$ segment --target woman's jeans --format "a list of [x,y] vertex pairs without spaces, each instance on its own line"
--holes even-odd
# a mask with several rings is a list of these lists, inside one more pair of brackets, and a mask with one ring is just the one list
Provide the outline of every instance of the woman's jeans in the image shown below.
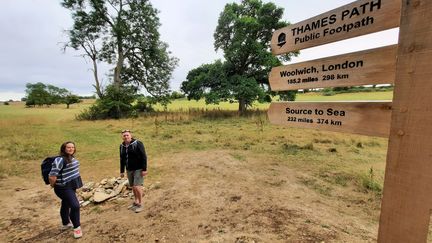
[[75,192],[76,191],[71,188],[67,188],[55,187],[54,190],[55,194],[61,199],[61,203],[60,214],[62,221],[62,225],[66,225],[72,222],[74,228],[76,228],[80,226],[80,206]]

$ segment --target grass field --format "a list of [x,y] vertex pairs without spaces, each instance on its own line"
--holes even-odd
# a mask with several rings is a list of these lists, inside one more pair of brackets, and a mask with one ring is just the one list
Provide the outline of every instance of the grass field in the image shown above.
[[[68,140],[75,141],[83,180],[97,182],[104,178],[111,178],[119,175],[118,147],[121,141],[120,133],[121,129],[131,129],[136,137],[144,142],[149,160],[149,174],[146,178],[145,213],[135,216],[126,209],[128,198],[82,208],[82,221],[87,242],[108,242],[121,240],[155,242],[285,242],[289,240],[297,242],[370,242],[376,239],[388,139],[340,133],[277,126],[269,124],[265,110],[269,104],[257,104],[247,116],[239,117],[236,104],[205,105],[203,101],[177,100],[168,106],[168,111],[143,115],[133,119],[93,121],[78,121],[74,117],[90,105],[91,101],[73,105],[67,110],[64,105],[39,108],[25,108],[22,102],[14,102],[9,105],[0,105],[0,124],[3,138],[0,142],[0,195],[9,200],[0,200],[0,206],[4,209],[0,216],[0,229],[5,232],[0,241],[34,242],[61,241],[66,235],[55,230],[58,219],[57,198],[43,184],[40,174],[40,163],[45,157],[57,154],[61,143]],[[377,93],[358,93],[351,95],[319,96],[310,93],[297,96],[299,101],[350,100],[391,100],[391,92]],[[131,224],[138,225],[139,230],[129,229]]]
[[[72,140],[77,143],[80,158],[84,161],[84,168],[102,167],[106,175],[117,169],[117,147],[120,141],[119,131],[125,128],[131,128],[137,136],[145,141],[151,158],[163,153],[174,153],[186,150],[205,150],[219,148],[232,150],[234,154],[263,154],[280,163],[289,163],[295,168],[310,172],[323,180],[331,180],[329,174],[337,174],[337,179],[329,182],[339,184],[355,183],[361,187],[379,191],[382,183],[387,143],[386,139],[320,131],[280,127],[269,124],[265,112],[257,112],[249,117],[238,117],[235,112],[229,112],[217,119],[210,119],[205,110],[228,110],[235,111],[238,104],[224,103],[218,105],[205,105],[204,101],[177,100],[168,106],[168,110],[178,112],[155,115],[133,119],[97,121],[78,121],[74,119],[76,114],[89,106],[89,102],[73,105],[69,110],[62,106],[55,106],[48,108],[24,108],[23,103],[14,103],[8,106],[0,105],[0,125],[3,129],[4,138],[0,143],[0,158],[2,162],[0,166],[0,173],[4,175],[18,175],[27,176],[30,168],[37,165],[46,156],[57,153],[58,147],[63,141]],[[336,95],[332,96],[320,96],[315,93],[299,94],[297,101],[354,100],[380,100],[391,99],[392,92],[374,92]],[[269,104],[256,104],[255,109],[265,110]],[[94,173],[87,175],[94,178]],[[191,113],[190,109],[198,111]]]

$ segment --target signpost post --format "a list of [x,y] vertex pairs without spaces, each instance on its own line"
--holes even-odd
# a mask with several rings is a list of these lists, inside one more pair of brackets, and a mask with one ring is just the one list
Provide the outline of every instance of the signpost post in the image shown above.
[[432,72],[432,0],[403,0],[399,38],[399,43],[392,116],[386,167],[378,240],[380,242],[427,242],[427,238],[432,206]]
[[269,76],[271,88],[278,91],[287,90],[386,83],[395,83],[394,102],[291,102],[271,103],[268,114],[270,122],[275,124],[361,134],[375,136],[389,137],[389,142],[378,238],[378,242],[426,242],[432,209],[432,42],[432,0],[359,0],[352,3],[274,32],[271,45],[273,54],[281,54],[400,26],[399,42],[397,46],[391,46],[331,57],[273,68]]

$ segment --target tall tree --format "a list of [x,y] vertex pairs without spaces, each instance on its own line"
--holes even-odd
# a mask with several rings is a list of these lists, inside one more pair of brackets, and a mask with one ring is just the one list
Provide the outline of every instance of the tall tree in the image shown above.
[[[218,21],[218,25],[214,34],[214,45],[216,50],[222,50],[224,54],[224,61],[217,61],[212,64],[207,64],[190,71],[186,81],[182,82],[182,89],[188,97],[197,99],[205,96],[207,103],[215,103],[226,100],[235,99],[239,101],[239,111],[242,112],[256,100],[264,100],[269,94],[268,77],[271,67],[281,65],[281,61],[289,61],[292,55],[296,55],[298,53],[291,53],[276,57],[272,55],[269,49],[272,33],[276,30],[289,24],[281,20],[283,13],[283,9],[277,7],[272,3],[264,3],[260,0],[244,0],[239,4],[235,3],[227,4],[220,16]],[[209,73],[211,72],[216,73],[223,78],[217,79]]]
[[69,45],[76,49],[83,49],[87,55],[93,60],[96,83],[95,87],[98,89],[96,60],[101,60],[113,65],[113,86],[119,88],[123,85],[128,84],[143,87],[150,94],[154,96],[161,96],[169,93],[169,80],[174,69],[178,62],[177,58],[171,57],[167,49],[167,44],[161,41],[158,29],[160,23],[157,16],[158,12],[148,0],[62,0],[62,6],[70,10],[74,21],[73,27],[69,31],[70,41]]

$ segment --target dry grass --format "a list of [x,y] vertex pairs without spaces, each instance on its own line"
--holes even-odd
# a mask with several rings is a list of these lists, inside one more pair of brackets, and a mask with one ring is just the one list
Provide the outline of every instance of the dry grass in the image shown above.
[[[387,147],[387,139],[306,129],[288,128],[269,124],[265,111],[259,110],[252,111],[246,117],[241,117],[234,111],[193,108],[178,112],[171,112],[143,115],[135,119],[95,121],[76,121],[74,116],[89,104],[83,104],[67,109],[61,106],[48,108],[26,108],[22,105],[14,105],[0,107],[0,123],[4,139],[0,140],[0,184],[2,196],[19,203],[11,204],[5,201],[2,205],[5,224],[0,226],[7,234],[0,241],[29,241],[64,240],[64,235],[59,235],[55,228],[58,211],[52,206],[57,199],[43,184],[40,178],[40,163],[44,157],[57,153],[61,143],[67,140],[75,141],[77,145],[77,157],[80,161],[82,177],[86,181],[99,181],[103,178],[117,176],[119,172],[118,151],[121,130],[127,128],[134,131],[134,135],[145,143],[149,159],[149,175],[146,179],[145,213],[137,216],[125,210],[128,199],[83,208],[82,216],[87,241],[119,241],[119,233],[128,241],[167,242],[229,242],[240,241],[284,242],[288,239],[297,242],[347,242],[374,241],[378,225],[380,197]],[[130,224],[137,225],[139,231],[125,231]],[[28,201],[32,201],[31,214],[28,210]]]
[[[274,126],[268,123],[265,111],[257,110],[251,112],[245,117],[239,117],[236,111],[212,110],[193,108],[180,112],[157,113],[134,119],[95,121],[75,121],[74,116],[89,104],[80,104],[66,110],[63,106],[47,108],[25,108],[21,105],[0,106],[0,124],[5,138],[0,143],[0,158],[3,162],[0,167],[0,174],[27,176],[37,169],[41,160],[48,155],[56,154],[61,143],[67,140],[75,141],[78,149],[78,157],[82,163],[84,174],[91,178],[107,176],[118,170],[118,145],[120,141],[119,131],[125,128],[132,129],[136,137],[144,141],[150,159],[156,159],[163,154],[187,151],[203,151],[215,149],[231,150],[234,156],[253,156],[260,154],[277,163],[289,164],[292,168],[309,173],[318,179],[336,186],[351,184],[356,185],[362,190],[380,193],[383,177],[387,144],[386,139],[338,133]],[[371,167],[374,173],[371,177]]]

